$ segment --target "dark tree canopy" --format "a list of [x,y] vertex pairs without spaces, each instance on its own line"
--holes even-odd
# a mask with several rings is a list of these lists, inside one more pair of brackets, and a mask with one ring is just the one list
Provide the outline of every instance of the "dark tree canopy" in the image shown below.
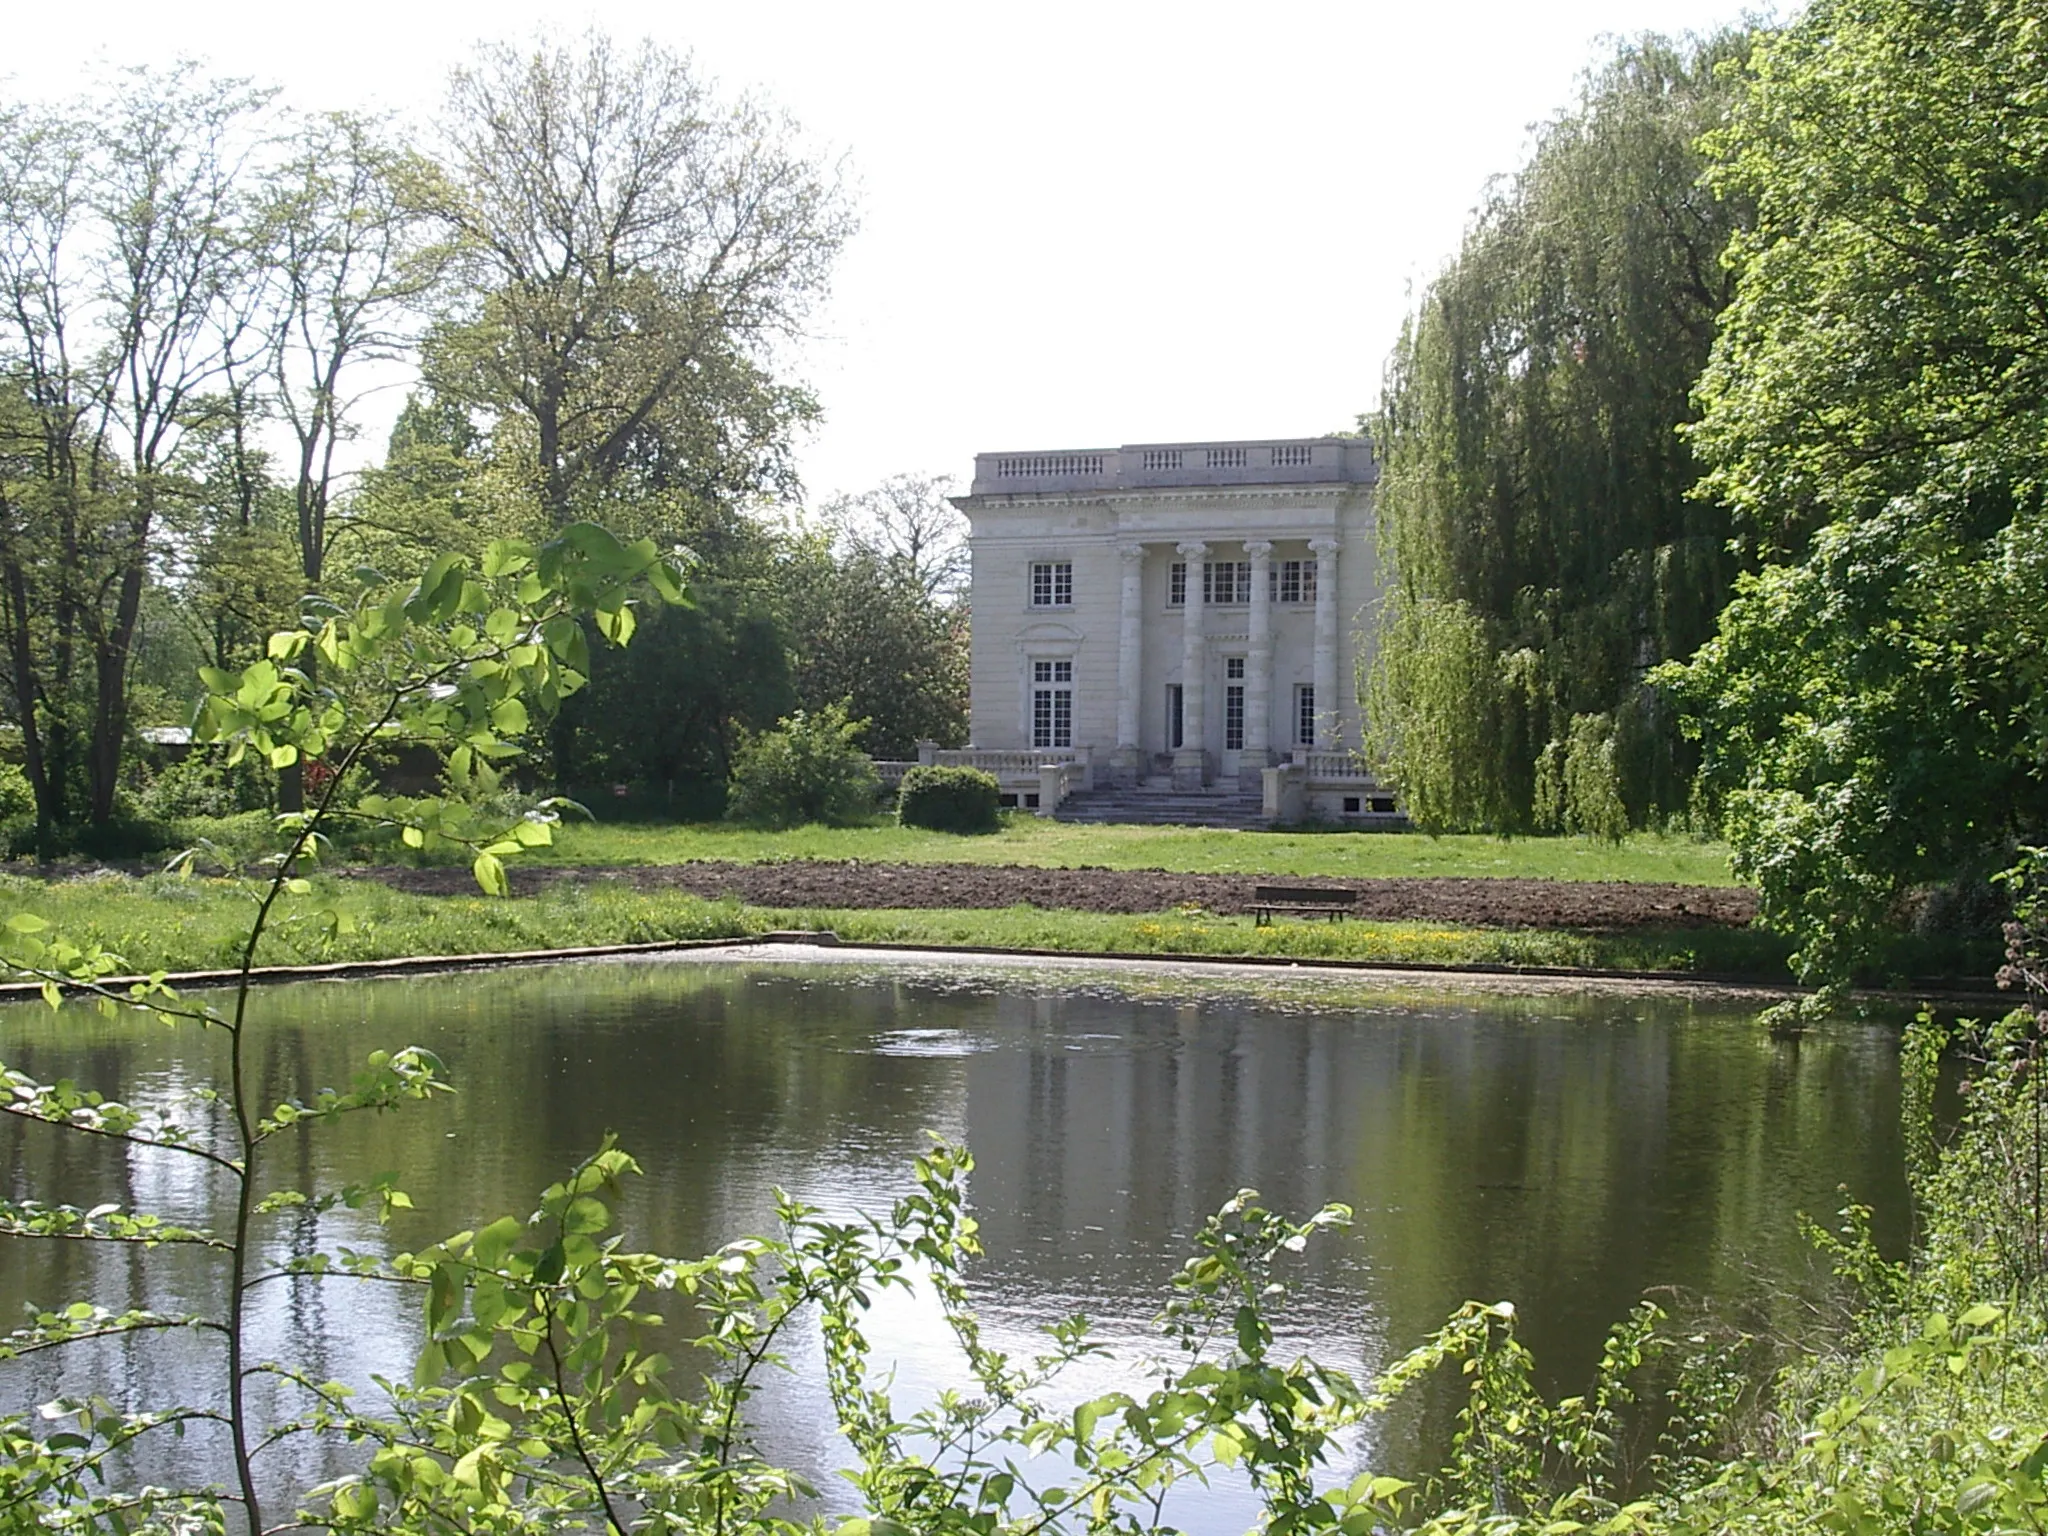
[[1702,42],[1633,41],[1588,79],[1580,105],[1544,127],[1526,167],[1490,192],[1459,254],[1428,289],[1392,357],[1382,409],[1370,424],[1384,457],[1378,512],[1394,576],[1366,685],[1370,735],[1422,825],[1514,831],[1555,828],[1611,834],[1687,808],[1689,753],[1642,678],[1658,660],[1687,655],[1709,632],[1732,574],[1724,510],[1689,496],[1698,471],[1679,431],[1730,289],[1719,259],[1744,205],[1704,186],[1698,136],[1723,118],[1737,83],[1718,68],[1744,55],[1748,38],[1730,32]]

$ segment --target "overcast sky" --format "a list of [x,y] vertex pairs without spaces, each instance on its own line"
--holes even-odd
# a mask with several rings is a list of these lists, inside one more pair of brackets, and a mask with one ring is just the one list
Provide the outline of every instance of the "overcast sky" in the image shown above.
[[1579,72],[1620,34],[1709,30],[1741,15],[1727,0],[1433,0],[1425,4],[988,4],[612,1],[602,7],[512,0],[367,0],[303,7],[204,0],[142,4],[10,6],[11,90],[54,95],[99,67],[188,55],[283,86],[297,104],[430,110],[448,69],[473,41],[600,24],[624,40],[645,34],[686,49],[727,89],[756,91],[797,117],[817,147],[844,159],[863,219],[828,301],[790,366],[817,390],[827,415],[799,458],[813,501],[905,470],[967,477],[975,451],[1106,446],[1138,441],[1308,435],[1346,427],[1375,400],[1387,354],[1414,294],[1452,251],[1487,179],[1518,164],[1531,128],[1571,100]]

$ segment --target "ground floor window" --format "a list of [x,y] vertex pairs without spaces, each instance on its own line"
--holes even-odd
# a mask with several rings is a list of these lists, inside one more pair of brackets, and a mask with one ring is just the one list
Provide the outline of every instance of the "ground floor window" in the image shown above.
[[1232,657],[1225,659],[1224,746],[1227,751],[1240,751],[1244,748],[1245,728],[1245,657]]
[[1178,750],[1183,746],[1184,732],[1183,688],[1181,684],[1167,684],[1166,690],[1165,740],[1169,750]]
[[1073,663],[1069,661],[1034,661],[1033,666],[1033,748],[1070,748],[1073,744]]
[[1297,685],[1295,690],[1296,704],[1296,745],[1313,746],[1315,742],[1316,709],[1315,691],[1312,685]]

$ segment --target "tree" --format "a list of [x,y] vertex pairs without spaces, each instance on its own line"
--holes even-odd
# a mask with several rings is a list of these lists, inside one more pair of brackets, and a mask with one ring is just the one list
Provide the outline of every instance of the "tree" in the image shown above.
[[9,479],[0,488],[0,572],[8,678],[43,824],[70,820],[78,788],[95,823],[111,817],[128,728],[129,668],[171,485],[188,431],[219,407],[209,394],[228,381],[247,333],[249,266],[242,240],[240,174],[266,94],[180,66],[166,72],[130,71],[103,98],[69,112],[14,107],[0,121],[0,301],[6,329],[0,360],[6,381]]
[[[401,193],[410,159],[384,137],[382,124],[356,114],[329,113],[297,125],[285,160],[267,179],[256,218],[270,286],[265,362],[276,413],[290,432],[294,453],[292,493],[297,553],[306,592],[319,590],[333,533],[328,524],[336,483],[336,452],[354,433],[353,413],[367,386],[361,380],[365,367],[411,360],[421,306],[439,279],[440,263]],[[288,810],[302,805],[301,768],[295,764],[280,777],[281,804]]]
[[963,602],[970,572],[966,520],[946,495],[949,483],[945,477],[895,474],[870,491],[833,498],[821,511],[820,520],[842,543],[871,552],[882,561],[899,567],[918,586],[929,604]]
[[677,401],[689,401],[707,422],[722,419],[726,397],[702,391],[701,381],[738,378],[751,385],[775,341],[792,334],[823,287],[852,222],[831,175],[792,146],[790,125],[752,103],[721,103],[684,58],[647,41],[629,52],[593,32],[576,45],[490,46],[454,77],[442,124],[441,173],[423,182],[420,205],[452,242],[454,286],[426,351],[426,375],[444,397],[518,423],[541,511],[557,527],[591,507],[631,463],[646,427]]
[[[1727,33],[1690,45],[1644,36],[1591,76],[1576,109],[1546,125],[1525,168],[1489,194],[1459,254],[1430,286],[1395,350],[1373,432],[1384,460],[1377,507],[1394,581],[1379,622],[1376,670],[1366,681],[1370,741],[1427,825],[1516,831],[1559,827],[1567,807],[1548,787],[1566,780],[1593,786],[1594,772],[1560,775],[1571,741],[1602,730],[1617,744],[1601,804],[1621,798],[1636,823],[1687,808],[1690,755],[1643,676],[1660,659],[1689,654],[1711,629],[1732,572],[1724,510],[1688,495],[1698,475],[1678,427],[1693,415],[1689,398],[1730,291],[1719,253],[1745,217],[1740,193],[1709,191],[1695,138],[1723,117],[1735,88],[1723,70],[1748,48],[1746,35]],[[1456,718],[1465,741],[1453,752],[1443,726]]]
[[968,633],[965,607],[932,593],[933,563],[924,568],[906,555],[888,553],[863,536],[836,540],[823,530],[793,535],[777,572],[797,697],[813,713],[844,699],[854,716],[869,721],[867,744],[878,756],[900,760],[914,757],[921,738],[952,744],[965,737],[968,707]]
[[2010,847],[2048,834],[2048,634],[2039,597],[2048,587],[2048,133],[2048,48],[2037,7],[1986,0],[1933,8],[1894,0],[1823,0],[1756,51],[1739,111],[1710,141],[1725,194],[1755,201],[1756,225],[1730,246],[1737,288],[1699,393],[1703,413],[1692,439],[1709,468],[1704,493],[1729,505],[1761,569],[1739,584],[1713,638],[1688,667],[1668,673],[1701,741],[1740,871],[1758,881],[1763,918],[1799,936],[1801,973],[1820,982],[1846,979],[1914,888],[2009,862]]

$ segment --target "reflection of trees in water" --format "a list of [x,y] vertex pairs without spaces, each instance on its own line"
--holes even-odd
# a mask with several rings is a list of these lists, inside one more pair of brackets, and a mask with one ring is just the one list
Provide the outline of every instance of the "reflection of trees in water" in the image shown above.
[[[904,1164],[928,1127],[969,1140],[978,1158],[972,1188],[990,1255],[973,1277],[999,1328],[1022,1344],[1054,1312],[1083,1308],[1125,1337],[1144,1337],[1201,1219],[1243,1184],[1294,1213],[1342,1199],[1359,1213],[1354,1234],[1311,1250],[1282,1324],[1324,1356],[1369,1372],[1415,1344],[1463,1299],[1515,1299],[1550,1388],[1581,1386],[1605,1331],[1647,1287],[1677,1283],[1706,1290],[1767,1320],[1790,1302],[1771,1288],[1805,1273],[1792,1212],[1831,1213],[1842,1182],[1876,1206],[1895,1247],[1904,1234],[1893,1049],[1882,1031],[1847,1027],[1786,1041],[1755,1031],[1742,1016],[1641,999],[1423,999],[1330,1012],[1125,996],[1091,979],[1010,973],[984,979],[778,966],[635,963],[265,991],[262,1069],[271,1094],[343,1085],[368,1050],[416,1042],[447,1060],[459,1097],[301,1136],[288,1183],[393,1170],[422,1207],[385,1233],[352,1213],[331,1219],[329,1237],[357,1246],[411,1247],[500,1214],[527,1212],[540,1189],[612,1130],[647,1169],[624,1208],[632,1245],[689,1256],[767,1224],[774,1183],[838,1210],[878,1209],[905,1185]],[[262,1348],[347,1379],[407,1370],[418,1314],[410,1296],[386,1287],[310,1281],[277,1284],[264,1299]],[[0,1017],[0,1054],[45,1078],[71,1074],[115,1094],[205,1080],[192,1037],[70,1010]],[[0,1260],[0,1307],[90,1294],[121,1304],[201,1299],[219,1277],[195,1255],[16,1244]],[[0,1127],[16,1194],[57,1190],[79,1203],[165,1195],[180,1215],[223,1222],[225,1188],[162,1186],[169,1160],[10,1124]],[[173,1401],[207,1344],[180,1337],[95,1362],[146,1400]],[[817,1394],[786,1386],[769,1405],[778,1451],[817,1473],[830,1470],[830,1418]],[[1390,1449],[1440,1437],[1451,1400],[1424,1395],[1386,1430]],[[56,1396],[57,1379],[44,1368],[9,1382],[13,1402]],[[278,1256],[311,1243],[304,1223],[275,1228]],[[906,1311],[888,1329],[912,1348],[926,1322]]]

